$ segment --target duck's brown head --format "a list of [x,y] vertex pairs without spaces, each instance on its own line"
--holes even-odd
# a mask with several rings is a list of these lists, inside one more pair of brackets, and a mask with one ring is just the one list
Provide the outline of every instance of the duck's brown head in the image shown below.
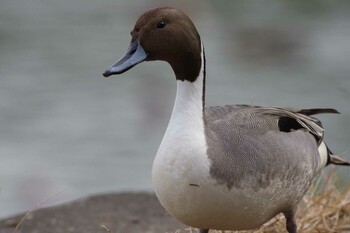
[[132,38],[131,43],[125,55],[102,74],[106,77],[117,74],[121,74],[136,65],[144,61],[160,60],[168,62],[174,70],[177,79],[182,80],[188,80],[195,79],[199,73],[201,65],[201,44],[200,37],[194,25],[188,16],[182,12],[174,8],[166,7],[149,10],[145,12],[137,21],[131,33]]

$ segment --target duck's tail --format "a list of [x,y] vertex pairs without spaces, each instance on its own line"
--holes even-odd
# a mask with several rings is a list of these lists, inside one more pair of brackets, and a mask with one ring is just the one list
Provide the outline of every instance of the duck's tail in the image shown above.
[[326,165],[333,164],[335,165],[350,166],[350,162],[349,162],[338,156],[331,153],[329,153],[328,160]]
[[324,141],[322,140],[318,148],[319,153],[321,160],[321,167],[323,167],[327,166],[331,164],[338,165],[346,166],[350,166],[350,162],[349,162],[342,158],[337,155],[333,154]]
[[[350,162],[349,162],[342,158],[338,156],[333,154],[321,138],[321,140],[322,140],[320,144],[319,149],[321,157],[325,158],[325,154],[327,159],[326,162],[326,166],[328,166],[330,164],[346,166],[350,166]],[[303,114],[304,114],[309,116],[317,114],[330,113],[334,113],[339,114],[339,113],[336,109],[328,108],[315,108],[313,109],[302,109],[297,112]],[[322,146],[325,146],[323,147],[324,149],[322,154]],[[320,125],[322,124],[319,121]]]

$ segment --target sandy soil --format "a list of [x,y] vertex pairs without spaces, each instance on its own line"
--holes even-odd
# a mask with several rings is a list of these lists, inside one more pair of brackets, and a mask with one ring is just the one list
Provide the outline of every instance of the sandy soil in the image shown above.
[[[36,210],[28,216],[20,227],[17,233],[108,233],[107,229],[102,229],[101,225],[104,225],[110,229],[112,233],[157,233],[174,232],[181,228],[185,232],[186,227],[167,214],[165,210],[160,205],[154,194],[144,193],[118,193],[116,194],[108,194],[95,196],[79,200],[69,203],[53,207]],[[24,214],[5,219],[0,221],[0,233],[13,233],[16,226],[20,221]]]

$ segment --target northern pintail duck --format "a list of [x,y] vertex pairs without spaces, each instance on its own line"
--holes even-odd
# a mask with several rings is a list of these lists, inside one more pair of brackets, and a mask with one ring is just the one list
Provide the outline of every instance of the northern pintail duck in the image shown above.
[[198,228],[204,233],[210,229],[225,230],[243,230],[257,228],[278,214],[283,213],[286,218],[286,227],[289,233],[297,233],[295,215],[298,204],[307,191],[313,180],[325,166],[331,164],[350,165],[349,163],[331,153],[323,140],[324,130],[320,121],[311,115],[321,113],[338,113],[333,109],[297,109],[240,105],[230,105],[205,108],[205,81],[206,71],[204,48],[197,30],[189,17],[177,9],[166,7],[149,10],[140,17],[131,33],[131,44],[126,54],[103,73],[105,77],[125,72],[137,64],[145,61],[162,60],[168,62],[174,71],[177,83],[177,93],[171,118],[153,164],[152,177],[156,194],[163,207],[173,216],[187,225]]

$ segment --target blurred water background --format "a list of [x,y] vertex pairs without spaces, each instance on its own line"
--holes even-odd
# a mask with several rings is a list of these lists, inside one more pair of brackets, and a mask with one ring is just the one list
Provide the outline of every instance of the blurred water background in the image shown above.
[[[129,45],[130,37],[129,33],[139,15],[148,8],[160,6],[176,6],[188,13],[197,26],[206,47],[207,61],[207,105],[245,103],[258,105],[296,107],[329,107],[338,109],[342,115],[319,115],[325,126],[327,142],[334,152],[350,158],[350,1],[291,1],[208,1],[169,1],[149,0],[145,1],[111,0],[0,0],[0,213],[1,218],[32,208],[40,201],[58,192],[65,190],[43,206],[103,192],[130,191],[152,191],[151,176],[152,162],[170,116],[175,95],[175,80],[169,65],[163,62],[143,63],[121,76],[106,79],[101,77],[102,72],[122,55]],[[338,171],[344,183],[348,183],[350,170],[339,167]]]

